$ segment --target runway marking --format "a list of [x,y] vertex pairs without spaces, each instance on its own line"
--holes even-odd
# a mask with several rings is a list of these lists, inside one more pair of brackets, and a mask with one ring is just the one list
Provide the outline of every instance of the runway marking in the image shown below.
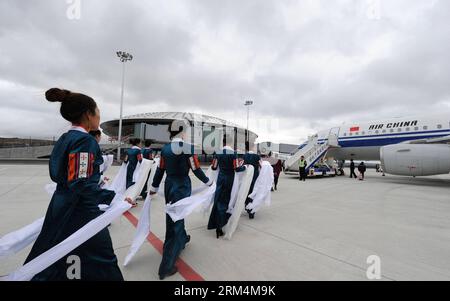
[[[185,280],[190,281],[204,281],[205,279],[200,275],[191,267],[184,261],[180,258],[177,259],[176,265],[180,274]],[[147,236],[147,240],[162,256],[163,252],[163,242],[156,236],[152,232]],[[134,227],[137,227],[138,219],[131,213],[128,211],[123,214]]]

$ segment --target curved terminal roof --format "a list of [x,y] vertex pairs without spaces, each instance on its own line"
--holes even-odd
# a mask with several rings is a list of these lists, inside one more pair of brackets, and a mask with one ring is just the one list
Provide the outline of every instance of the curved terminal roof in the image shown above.
[[[136,123],[143,122],[150,124],[168,124],[175,120],[185,120],[189,122],[194,121],[203,122],[212,125],[218,125],[220,126],[225,125],[229,127],[235,127],[239,129],[244,131],[245,128],[236,124],[230,122],[216,117],[200,114],[195,113],[179,112],[154,112],[150,113],[146,113],[127,116],[122,118],[123,125]],[[108,121],[101,124],[101,127],[107,135],[113,136],[117,134],[117,130],[119,123],[119,118],[114,120]],[[250,131],[250,135],[258,136],[254,132]]]

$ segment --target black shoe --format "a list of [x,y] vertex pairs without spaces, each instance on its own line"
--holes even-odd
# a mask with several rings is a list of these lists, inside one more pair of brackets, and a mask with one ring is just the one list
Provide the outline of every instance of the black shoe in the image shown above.
[[249,213],[249,219],[254,219],[255,215],[255,213]]
[[186,244],[188,244],[190,242],[191,238],[191,236],[189,235],[187,235],[186,240]]
[[277,191],[277,186],[275,186],[275,191]]
[[274,188],[271,188],[272,193],[274,190]]
[[216,236],[218,240],[221,236],[224,236],[224,231],[223,233],[222,229],[216,229]]
[[174,266],[170,271],[163,275],[161,275],[159,276],[160,280],[166,279],[165,278],[173,275],[178,272],[178,270],[176,266]]

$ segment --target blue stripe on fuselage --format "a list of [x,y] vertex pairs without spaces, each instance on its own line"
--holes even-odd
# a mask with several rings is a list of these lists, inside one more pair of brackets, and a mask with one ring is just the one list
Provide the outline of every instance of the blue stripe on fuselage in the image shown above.
[[[434,138],[444,137],[449,134],[440,135],[413,136],[407,136],[403,135],[403,137],[391,137],[387,138],[383,135],[377,136],[366,136],[373,138],[371,139],[361,139],[361,137],[352,137],[352,139],[345,139],[339,138],[339,145],[344,148],[347,147],[365,147],[382,146],[401,143],[407,141]],[[324,143],[328,139],[324,139],[317,141],[320,143]],[[380,137],[374,139],[374,137]],[[411,135],[411,133],[408,134]]]

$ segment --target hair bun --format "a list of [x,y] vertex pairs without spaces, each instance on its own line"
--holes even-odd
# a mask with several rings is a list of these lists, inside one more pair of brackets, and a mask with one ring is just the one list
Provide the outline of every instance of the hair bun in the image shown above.
[[71,93],[71,92],[67,90],[63,90],[58,88],[52,88],[45,92],[46,99],[50,102],[64,102],[68,97]]

